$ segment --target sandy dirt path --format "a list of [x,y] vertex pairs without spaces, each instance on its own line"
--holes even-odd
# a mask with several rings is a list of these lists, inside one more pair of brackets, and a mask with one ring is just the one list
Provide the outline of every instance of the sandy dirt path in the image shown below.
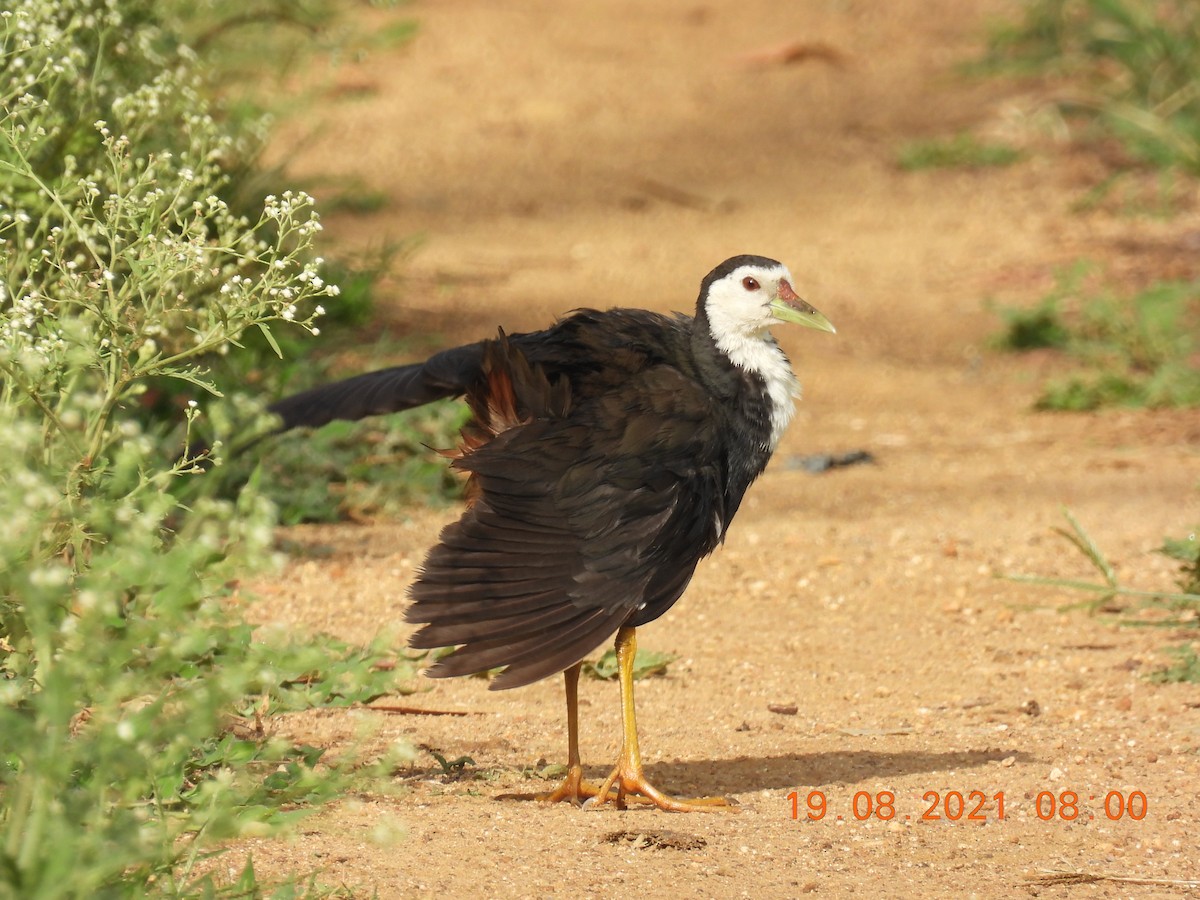
[[[449,342],[539,326],[572,307],[622,305],[691,310],[700,276],[724,257],[748,251],[786,260],[806,297],[838,324],[838,337],[781,331],[806,390],[796,421],[719,549],[671,613],[640,632],[642,646],[679,654],[667,676],[638,683],[643,747],[651,777],[673,793],[731,795],[740,813],[702,816],[547,808],[494,800],[499,793],[543,788],[529,773],[566,755],[560,681],[494,694],[478,678],[425,684],[407,703],[469,713],[461,717],[390,717],[362,710],[306,716],[291,723],[304,738],[336,748],[356,739],[381,747],[396,739],[476,762],[466,778],[447,782],[425,749],[386,795],[352,798],[307,822],[292,840],[248,842],[261,874],[317,869],[358,896],[742,896],[1069,897],[1187,897],[1171,880],[1200,879],[1196,787],[1200,780],[1200,689],[1148,682],[1171,635],[1059,607],[1077,597],[996,579],[996,572],[1086,576],[1088,564],[1051,531],[1069,507],[1135,586],[1168,587],[1172,566],[1153,549],[1199,520],[1200,414],[1180,413],[1033,414],[1030,404],[1049,362],[1012,361],[986,349],[997,323],[985,301],[1030,302],[1053,283],[1055,268],[1084,256],[1129,279],[1200,269],[1179,235],[1198,230],[1196,200],[1171,221],[1074,207],[1097,163],[1041,139],[1030,94],[955,76],[954,65],[979,53],[985,21],[1012,12],[1011,2],[817,0],[723,4],[653,0],[421,1],[401,11],[421,21],[415,43],[340,69],[314,116],[282,133],[274,151],[296,174],[354,179],[387,199],[377,214],[327,216],[330,239],[350,249],[419,232],[426,237],[381,310],[383,328]],[[292,529],[287,537],[322,551],[295,560],[282,576],[256,583],[264,619],[362,641],[399,624],[405,589],[428,546],[455,510],[414,510],[401,522]],[[1043,147],[1010,169],[902,173],[893,163],[902,142],[970,127]],[[583,751],[591,775],[602,775],[615,757],[620,732],[615,684],[583,682]],[[799,454],[868,449],[878,462],[814,477],[789,464]],[[1024,880],[1044,868],[1162,881],[1030,887]],[[1146,796],[1145,818],[1110,821],[1103,807],[1109,793]],[[1040,793],[1079,795],[1079,818],[1037,817]],[[979,821],[953,820],[955,793],[985,797]],[[792,64],[763,61],[763,52],[797,42],[815,53]],[[891,793],[895,818],[854,817],[876,803]],[[827,814],[809,822],[803,802],[824,795]]]

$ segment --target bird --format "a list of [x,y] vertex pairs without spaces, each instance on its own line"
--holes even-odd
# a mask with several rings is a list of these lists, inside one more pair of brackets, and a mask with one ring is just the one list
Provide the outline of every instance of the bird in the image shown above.
[[[377,370],[304,391],[268,405],[286,430],[401,411],[444,398],[464,397],[471,413],[458,447],[444,452],[468,480],[462,517],[444,528],[412,584],[405,619],[419,627],[409,641],[414,649],[456,648],[425,670],[433,678],[495,671],[491,689],[513,689],[563,672],[567,705],[568,765],[562,784],[536,799],[627,808],[629,799],[679,813],[729,806],[724,798],[677,799],[656,788],[642,770],[632,680],[638,628],[662,616],[682,596],[700,560],[720,546],[749,486],[762,473],[792,418],[800,384],[770,328],[788,322],[834,333],[831,322],[797,294],[788,268],[773,258],[740,254],[724,261],[703,277],[693,316],[624,308],[574,310],[544,330],[496,336],[439,352],[422,362]],[[579,748],[578,683],[583,659],[614,636],[622,717],[621,747],[615,767],[599,788],[584,779]]]

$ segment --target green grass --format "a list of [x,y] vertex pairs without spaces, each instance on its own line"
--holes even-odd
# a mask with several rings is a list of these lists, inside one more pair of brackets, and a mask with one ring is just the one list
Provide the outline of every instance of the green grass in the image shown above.
[[1200,282],[1160,282],[1132,295],[1089,292],[1083,288],[1083,268],[1061,276],[1055,290],[1029,308],[998,308],[1005,327],[994,343],[1001,348],[1019,353],[1042,348],[1058,351],[1079,370],[1046,383],[1036,405],[1041,409],[1083,411],[1112,407],[1186,408],[1200,406],[1200,371],[1196,354],[1200,352]]
[[[1153,610],[1156,614],[1152,620],[1125,619],[1123,625],[1177,629],[1200,629],[1200,542],[1196,528],[1180,539],[1167,539],[1159,552],[1181,562],[1176,591],[1133,589],[1121,584],[1113,567],[1103,552],[1069,511],[1063,510],[1069,527],[1054,529],[1089,561],[1099,576],[1098,581],[1025,575],[1004,576],[1018,582],[1084,593],[1092,598],[1084,604],[1092,610],[1109,609],[1114,605],[1127,605],[1139,610]],[[1151,680],[1161,683],[1174,682],[1200,682],[1200,664],[1193,642],[1167,649],[1179,657],[1179,662],[1167,668],[1150,674]]]
[[1200,683],[1200,656],[1193,645],[1185,644],[1167,649],[1178,658],[1174,664],[1152,673],[1150,677],[1153,682],[1162,684],[1171,683]]
[[248,464],[259,469],[254,476],[257,489],[275,501],[281,523],[355,521],[401,515],[407,506],[443,503],[461,496],[465,482],[435,450],[455,448],[468,411],[463,403],[449,401],[366,422],[334,422],[313,432],[295,432],[268,439],[242,456],[234,465]]
[[[1196,527],[1182,538],[1167,538],[1159,552],[1179,562],[1177,585],[1183,596],[1173,602],[1172,611],[1188,617],[1186,621],[1193,628],[1200,627],[1200,527]],[[1200,656],[1196,651],[1200,643],[1195,641],[1168,649],[1179,658],[1173,665],[1152,673],[1151,679],[1159,683],[1178,683],[1183,682],[1200,683]]]
[[1158,167],[1175,167],[1200,175],[1200,5],[1193,0],[1030,0],[1021,21],[998,30],[992,38],[988,66],[1043,76],[1069,87],[1057,105],[1071,119],[1085,123],[1094,136],[1119,139],[1136,158]]
[[1200,595],[1200,528],[1196,528],[1183,538],[1165,540],[1160,552],[1180,563],[1177,584],[1182,592]]
[[[633,671],[633,678],[637,680],[666,674],[669,666],[677,657],[673,654],[663,652],[639,649],[635,655]],[[618,664],[615,649],[609,649],[596,660],[585,662],[582,671],[585,675],[598,680],[616,680],[618,676]]]
[[897,155],[897,163],[902,170],[911,171],[939,168],[979,168],[1008,166],[1020,160],[1022,155],[1019,150],[1003,144],[983,142],[969,133],[962,133],[952,137],[911,142],[903,147]]
[[1071,336],[1070,329],[1063,319],[1061,298],[1055,294],[1042,299],[1035,305],[1029,308],[1003,307],[997,308],[996,312],[1004,320],[1004,330],[994,343],[1003,349],[1020,352],[1042,349],[1063,349],[1069,344]]

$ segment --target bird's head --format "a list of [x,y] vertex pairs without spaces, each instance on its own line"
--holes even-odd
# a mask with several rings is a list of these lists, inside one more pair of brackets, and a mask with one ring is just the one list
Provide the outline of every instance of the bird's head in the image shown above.
[[753,338],[763,338],[767,329],[777,322],[795,323],[829,332],[836,331],[828,319],[796,294],[790,272],[782,263],[765,257],[745,255],[726,260],[706,276],[701,285],[700,302],[714,338],[720,346],[728,341],[737,342]]

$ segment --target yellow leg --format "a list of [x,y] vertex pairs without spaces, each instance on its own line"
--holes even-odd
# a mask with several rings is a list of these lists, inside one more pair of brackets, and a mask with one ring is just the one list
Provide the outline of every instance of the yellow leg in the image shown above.
[[568,770],[562,782],[553,791],[535,794],[506,794],[497,799],[511,799],[534,800],[549,803],[566,801],[580,806],[586,799],[598,796],[599,792],[595,786],[583,780],[583,773],[579,748],[578,721],[578,685],[582,663],[578,663],[564,671],[568,734]]
[[[633,673],[636,653],[636,628],[625,627],[618,630],[616,644],[623,728],[621,749],[617,765],[596,794],[592,805],[600,805],[612,798],[618,808],[625,809],[627,796],[643,798],[663,810],[680,812],[695,811],[709,811],[723,807],[733,809],[725,798],[704,798],[686,801],[676,800],[665,795],[648,782],[644,775],[638,742],[635,711]],[[615,786],[616,792],[615,799],[610,792]]]

